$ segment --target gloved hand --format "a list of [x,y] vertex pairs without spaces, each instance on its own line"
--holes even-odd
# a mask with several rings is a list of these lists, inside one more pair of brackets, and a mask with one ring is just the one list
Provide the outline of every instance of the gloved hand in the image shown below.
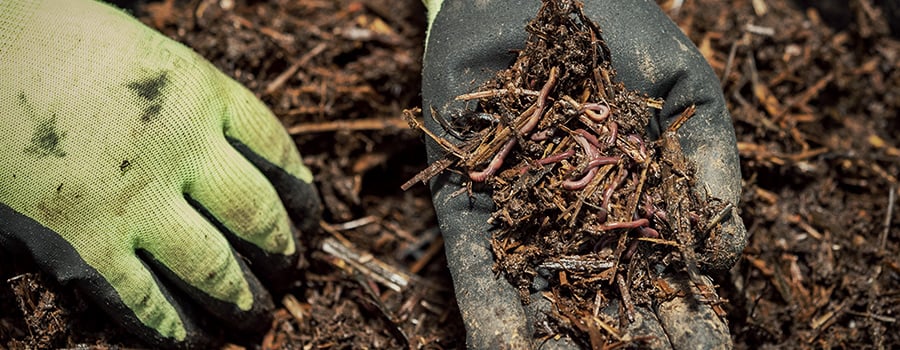
[[98,2],[81,0],[5,0],[0,5],[0,248],[29,253],[40,267],[64,283],[72,283],[90,297],[124,327],[156,346],[201,347],[208,339],[193,312],[194,304],[241,331],[262,328],[274,303],[257,278],[272,280],[295,266],[300,250],[288,212],[301,232],[316,227],[320,213],[317,192],[293,142],[270,111],[255,96],[188,48],[146,27],[122,11]]
[[[696,114],[679,131],[680,142],[688,158],[696,163],[701,192],[734,204],[738,203],[741,186],[735,135],[716,76],[688,38],[649,0],[621,1],[586,1],[584,6],[587,16],[597,21],[611,52],[618,79],[628,87],[665,100],[665,104],[650,132],[655,135],[690,105],[697,104]],[[532,296],[532,304],[523,308],[516,289],[502,277],[497,278],[492,271],[493,257],[490,247],[490,225],[486,224],[494,206],[488,193],[477,193],[474,197],[454,195],[466,179],[446,171],[432,180],[431,187],[458,301],[467,330],[468,344],[473,349],[534,347],[532,325],[550,308],[541,296]],[[537,12],[541,1],[490,0],[486,1],[434,1],[427,1],[430,25],[424,61],[423,104],[428,128],[445,138],[453,140],[427,112],[432,106],[445,117],[465,108],[462,102],[453,102],[454,97],[472,91],[498,71],[507,68],[516,59],[514,50],[523,48],[526,36],[524,27]],[[727,328],[708,306],[688,292],[689,297],[660,303],[649,309],[638,310],[636,320],[627,330],[635,336],[653,335],[658,337],[649,346],[655,348],[727,348],[732,345]],[[707,270],[728,269],[735,263],[746,243],[746,231],[735,210],[725,222],[719,234],[703,244],[702,251],[709,254]],[[443,155],[443,149],[429,139],[428,148],[430,162]],[[673,276],[672,284],[686,291],[690,284],[683,276]]]

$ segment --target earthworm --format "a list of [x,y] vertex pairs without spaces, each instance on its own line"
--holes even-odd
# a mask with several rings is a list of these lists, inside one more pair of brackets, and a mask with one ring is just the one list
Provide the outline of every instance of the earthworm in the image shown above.
[[649,219],[655,218],[664,221],[668,221],[666,212],[664,210],[660,209],[653,204],[651,200],[645,197],[642,202],[643,202],[644,210],[645,211],[644,216]]
[[645,238],[659,238],[660,236],[659,232],[656,230],[650,227],[646,226],[643,226],[638,228],[638,232],[640,233],[640,237]]
[[613,164],[617,163],[620,159],[621,158],[615,157],[598,157],[592,159],[588,162],[587,167],[588,168],[595,168],[604,165]]
[[600,208],[597,212],[597,222],[601,223],[601,224],[606,222],[608,218],[608,211],[604,208]]
[[[583,148],[588,159],[592,159],[599,158],[599,151],[595,145],[588,139],[593,139],[594,142],[598,140],[583,129],[578,129],[576,132],[575,139],[578,144]],[[569,179],[562,182],[562,187],[567,190],[579,190],[585,187],[596,175],[597,171],[597,167],[587,167],[588,171],[582,178],[574,180]]]
[[537,132],[531,135],[531,137],[530,137],[532,141],[542,141],[548,139],[556,130],[556,128],[549,128]]
[[505,158],[516,143],[516,139],[513,138],[508,141],[503,146],[493,158],[485,169],[481,171],[472,171],[468,174],[471,179],[476,182],[482,182],[495,173],[503,163]]
[[[554,163],[569,158],[575,154],[575,150],[571,149],[564,152],[558,153],[535,161],[535,165],[536,164],[541,166]],[[526,165],[520,169],[520,174],[527,172],[530,167]]]
[[693,212],[689,212],[688,215],[688,217],[692,225],[696,225],[700,222],[701,218],[699,215]]
[[[588,116],[588,118],[597,123],[601,122],[608,118],[610,113],[610,109],[608,106],[597,103],[586,103],[582,105],[583,113]],[[595,111],[600,113],[594,113]]]
[[[592,134],[583,129],[578,129],[574,131],[583,137],[584,137],[586,141],[587,141],[596,148],[598,149],[602,148],[597,138]],[[598,155],[599,154],[599,150],[597,150]]]
[[586,168],[588,172],[585,176],[577,180],[566,180],[563,184],[563,188],[570,190],[578,190],[584,188],[593,178],[595,176],[599,166],[618,163],[617,162],[621,159],[617,157],[595,157],[588,162]]
[[649,225],[649,221],[645,218],[641,218],[631,221],[625,222],[607,223],[600,226],[600,230],[604,231],[616,229],[633,229]]
[[554,163],[569,158],[575,154],[575,150],[571,149],[564,152],[559,153],[536,161],[536,163],[540,165],[544,165]]
[[579,179],[575,180],[565,180],[562,185],[564,189],[572,191],[583,189],[595,177],[598,170],[598,168],[594,167],[589,169],[586,175]]
[[[549,78],[540,92],[537,103],[537,107],[532,115],[519,130],[521,135],[527,135],[537,124],[543,112],[543,108],[550,91],[557,80],[557,70],[554,66],[551,70]],[[517,142],[517,138],[512,138],[504,144],[485,169],[481,171],[473,171],[469,172],[469,177],[476,182],[482,182],[495,173],[503,163],[506,157]]]
[[[654,229],[646,226],[642,226],[637,228],[639,238],[660,238],[659,232]],[[636,250],[639,242],[638,240],[633,240],[630,244],[628,248],[624,254],[623,253],[623,258],[627,260],[631,258]]]
[[608,125],[609,131],[609,138],[607,141],[607,147],[614,145],[617,137],[618,135],[618,125],[615,121],[611,121]]
[[617,176],[610,184],[603,194],[603,199],[601,203],[601,208],[606,208],[613,193],[617,187],[621,185],[621,184],[627,176],[628,172],[626,169],[622,169]]
[[554,66],[551,70],[549,78],[541,90],[536,103],[537,107],[532,115],[519,131],[523,135],[527,135],[538,123],[540,117],[543,113],[544,108],[551,89],[555,85],[557,78],[557,70]]

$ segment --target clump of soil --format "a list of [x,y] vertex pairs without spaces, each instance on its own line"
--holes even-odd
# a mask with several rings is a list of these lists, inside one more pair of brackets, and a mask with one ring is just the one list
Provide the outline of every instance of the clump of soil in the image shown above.
[[[438,122],[466,141],[457,147],[442,139],[437,140],[455,160],[452,167],[467,173],[473,187],[490,187],[496,207],[490,222],[497,226],[491,243],[498,269],[519,289],[522,299],[527,302],[535,284],[549,284],[549,297],[562,314],[557,316],[559,331],[587,339],[572,322],[617,298],[633,313],[634,305],[649,305],[653,300],[675,296],[658,294],[654,281],[662,276],[654,268],[657,264],[669,268],[662,274],[687,273],[708,299],[716,300],[714,289],[699,277],[695,242],[705,239],[731,207],[717,200],[708,201],[696,191],[693,168],[683,154],[677,139],[677,130],[695,111],[690,107],[656,140],[651,140],[646,131],[654,108],[660,108],[663,102],[651,99],[614,82],[616,73],[611,66],[610,54],[597,25],[583,14],[580,2],[546,0],[535,18],[527,25],[528,39],[514,64],[483,85],[479,91],[459,96],[458,100],[478,100],[478,110],[459,114],[470,120],[448,121],[437,115]],[[480,131],[472,126],[485,120],[492,122]],[[435,173],[433,166],[414,181]],[[438,160],[437,167],[450,163]]]

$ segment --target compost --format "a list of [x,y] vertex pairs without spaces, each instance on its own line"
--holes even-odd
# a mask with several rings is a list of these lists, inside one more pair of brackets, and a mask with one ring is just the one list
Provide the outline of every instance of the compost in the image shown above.
[[[890,0],[811,1],[817,8],[765,0],[658,0],[661,7],[695,43],[720,78],[738,137],[744,193],[739,208],[751,237],[739,263],[729,272],[714,277],[737,349],[784,348],[890,348],[900,346],[900,334],[895,332],[900,312],[900,214],[897,203],[900,147],[900,105],[900,44],[891,33]],[[465,336],[454,298],[429,195],[423,185],[400,192],[401,183],[426,167],[422,139],[401,117],[403,109],[418,107],[424,22],[420,0],[245,1],[241,0],[167,1],[150,3],[135,12],[145,23],[188,45],[260,96],[293,134],[325,200],[325,231],[310,241],[303,277],[288,292],[278,296],[270,330],[262,339],[225,339],[246,348],[308,347],[321,348],[463,348]],[[0,346],[13,349],[59,347],[142,348],[140,341],[122,332],[77,292],[56,283],[27,260],[0,256]],[[405,288],[390,284],[375,276],[408,277]],[[666,249],[645,239],[635,254]]]

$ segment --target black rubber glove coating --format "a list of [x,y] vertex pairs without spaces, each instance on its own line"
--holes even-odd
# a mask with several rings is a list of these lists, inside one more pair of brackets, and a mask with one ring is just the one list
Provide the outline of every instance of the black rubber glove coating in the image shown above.
[[209,346],[213,342],[198,327],[190,317],[186,317],[189,313],[182,304],[174,302],[169,291],[164,284],[158,283],[164,294],[176,310],[183,321],[188,336],[184,343],[174,344],[168,339],[162,337],[154,330],[142,324],[132,310],[125,305],[108,281],[82,259],[77,252],[65,239],[36,221],[21,214],[0,202],[0,245],[8,252],[29,252],[40,269],[47,272],[64,285],[73,285],[91,298],[94,303],[102,308],[119,324],[148,343],[158,347],[171,348],[200,348]]
[[[701,192],[737,205],[740,195],[740,172],[734,131],[717,78],[697,49],[651,0],[622,1],[586,1],[585,13],[599,24],[611,53],[618,80],[628,87],[665,100],[665,104],[650,132],[654,136],[683,110],[694,103],[698,111],[679,131],[680,141],[687,157],[695,162]],[[474,1],[445,0],[431,28],[424,61],[423,82],[423,107],[427,128],[446,138],[453,140],[430,116],[429,108],[434,107],[445,117],[464,109],[466,104],[453,101],[454,97],[475,90],[498,71],[509,67],[516,57],[514,50],[523,48],[527,34],[523,28],[536,14],[541,1],[490,0]],[[496,348],[501,344],[515,348],[530,348],[532,329],[518,300],[517,291],[501,277],[497,279],[492,271],[493,257],[488,243],[490,226],[486,222],[493,207],[489,194],[479,193],[471,198],[465,195],[451,196],[464,180],[459,175],[444,173],[434,178],[430,184],[461,311],[466,324],[469,346],[473,348]],[[746,231],[736,209],[724,223],[720,234],[707,242],[704,253],[709,255],[707,271],[731,268],[746,244]],[[429,162],[443,156],[442,147],[427,139]]]

